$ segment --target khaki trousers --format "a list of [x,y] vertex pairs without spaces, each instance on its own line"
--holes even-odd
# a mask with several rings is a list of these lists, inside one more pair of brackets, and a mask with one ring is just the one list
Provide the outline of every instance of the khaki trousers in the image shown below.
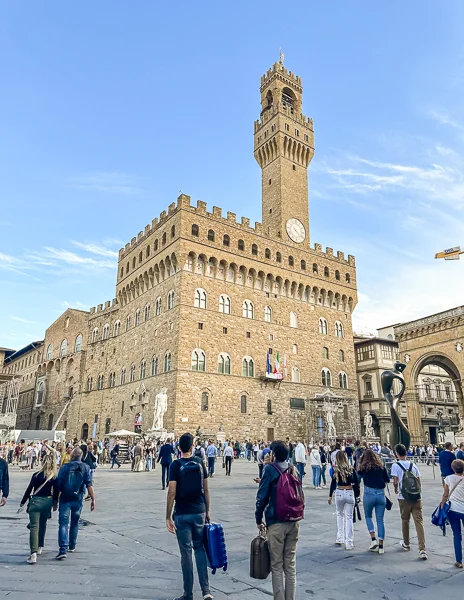
[[299,534],[299,522],[284,522],[271,525],[268,529],[268,542],[270,554],[272,576],[273,596],[274,600],[296,600],[296,550]]
[[402,531],[404,543],[408,546],[410,545],[409,525],[412,514],[417,535],[419,550],[426,550],[425,534],[423,522],[422,505],[422,501],[410,502],[400,498],[399,503],[400,511],[402,522]]

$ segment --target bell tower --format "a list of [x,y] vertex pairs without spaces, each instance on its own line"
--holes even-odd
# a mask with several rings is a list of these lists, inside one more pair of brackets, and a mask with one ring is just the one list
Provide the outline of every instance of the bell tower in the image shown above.
[[262,170],[262,222],[264,231],[271,236],[290,243],[309,245],[309,211],[307,169],[314,153],[314,144],[313,121],[302,114],[302,80],[284,67],[282,53],[279,61],[260,78],[261,109],[260,119],[254,123],[254,156]]

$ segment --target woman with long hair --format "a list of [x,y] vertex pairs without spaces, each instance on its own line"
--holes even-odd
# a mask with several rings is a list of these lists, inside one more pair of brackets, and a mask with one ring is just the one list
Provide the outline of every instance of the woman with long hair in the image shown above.
[[[385,532],[384,517],[386,505],[385,486],[390,480],[388,473],[380,457],[372,449],[366,449],[357,464],[357,469],[358,475],[364,480],[364,490],[363,503],[366,522],[371,538],[370,551],[377,551],[378,549],[379,554],[384,554],[384,546]],[[374,509],[376,518],[378,533],[378,541],[372,516]]]
[[333,465],[333,473],[328,500],[328,504],[331,505],[333,496],[335,493],[335,500],[337,519],[337,530],[336,545],[345,545],[346,550],[353,550],[353,512],[355,508],[355,504],[359,499],[360,492],[358,480],[353,468],[349,463],[348,457],[345,451],[338,450],[336,456],[336,461]]
[[448,514],[448,518],[453,533],[455,556],[455,566],[460,569],[463,569],[462,532],[462,525],[464,522],[464,461],[457,459],[450,464],[455,474],[446,477],[444,483],[444,491],[441,503],[442,508],[447,501],[450,501],[450,508]]
[[29,517],[30,541],[30,555],[27,561],[30,564],[36,564],[38,555],[42,554],[44,546],[46,533],[47,521],[51,516],[51,511],[57,509],[58,495],[59,493],[56,482],[57,474],[57,468],[55,452],[51,448],[49,453],[43,457],[41,470],[33,475],[21,501],[20,508],[29,501],[27,510]]

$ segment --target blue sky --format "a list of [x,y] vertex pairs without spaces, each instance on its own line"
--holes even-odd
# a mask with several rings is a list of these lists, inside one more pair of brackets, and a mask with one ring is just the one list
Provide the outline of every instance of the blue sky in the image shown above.
[[462,35],[464,2],[456,0],[438,3],[432,0],[299,2],[178,2],[83,0],[77,3],[37,0],[33,3],[9,2],[0,7],[0,67],[2,75],[0,113],[0,344],[16,348],[43,336],[45,328],[67,307],[87,308],[114,297],[117,251],[182,192],[260,222],[260,170],[253,157],[253,122],[259,115],[259,78],[277,59],[282,46],[287,67],[302,77],[304,85],[304,113],[314,119],[316,152],[309,170],[311,240],[356,256],[360,302],[354,316],[356,330],[367,330],[443,310],[463,303],[463,265],[458,261],[433,261],[434,252],[464,242],[464,45]]

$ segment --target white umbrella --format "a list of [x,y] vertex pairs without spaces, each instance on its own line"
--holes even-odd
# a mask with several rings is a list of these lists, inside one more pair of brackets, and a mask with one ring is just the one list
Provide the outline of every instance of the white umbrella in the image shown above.
[[123,429],[106,434],[105,435],[109,437],[133,437],[137,435],[137,434],[128,430]]

